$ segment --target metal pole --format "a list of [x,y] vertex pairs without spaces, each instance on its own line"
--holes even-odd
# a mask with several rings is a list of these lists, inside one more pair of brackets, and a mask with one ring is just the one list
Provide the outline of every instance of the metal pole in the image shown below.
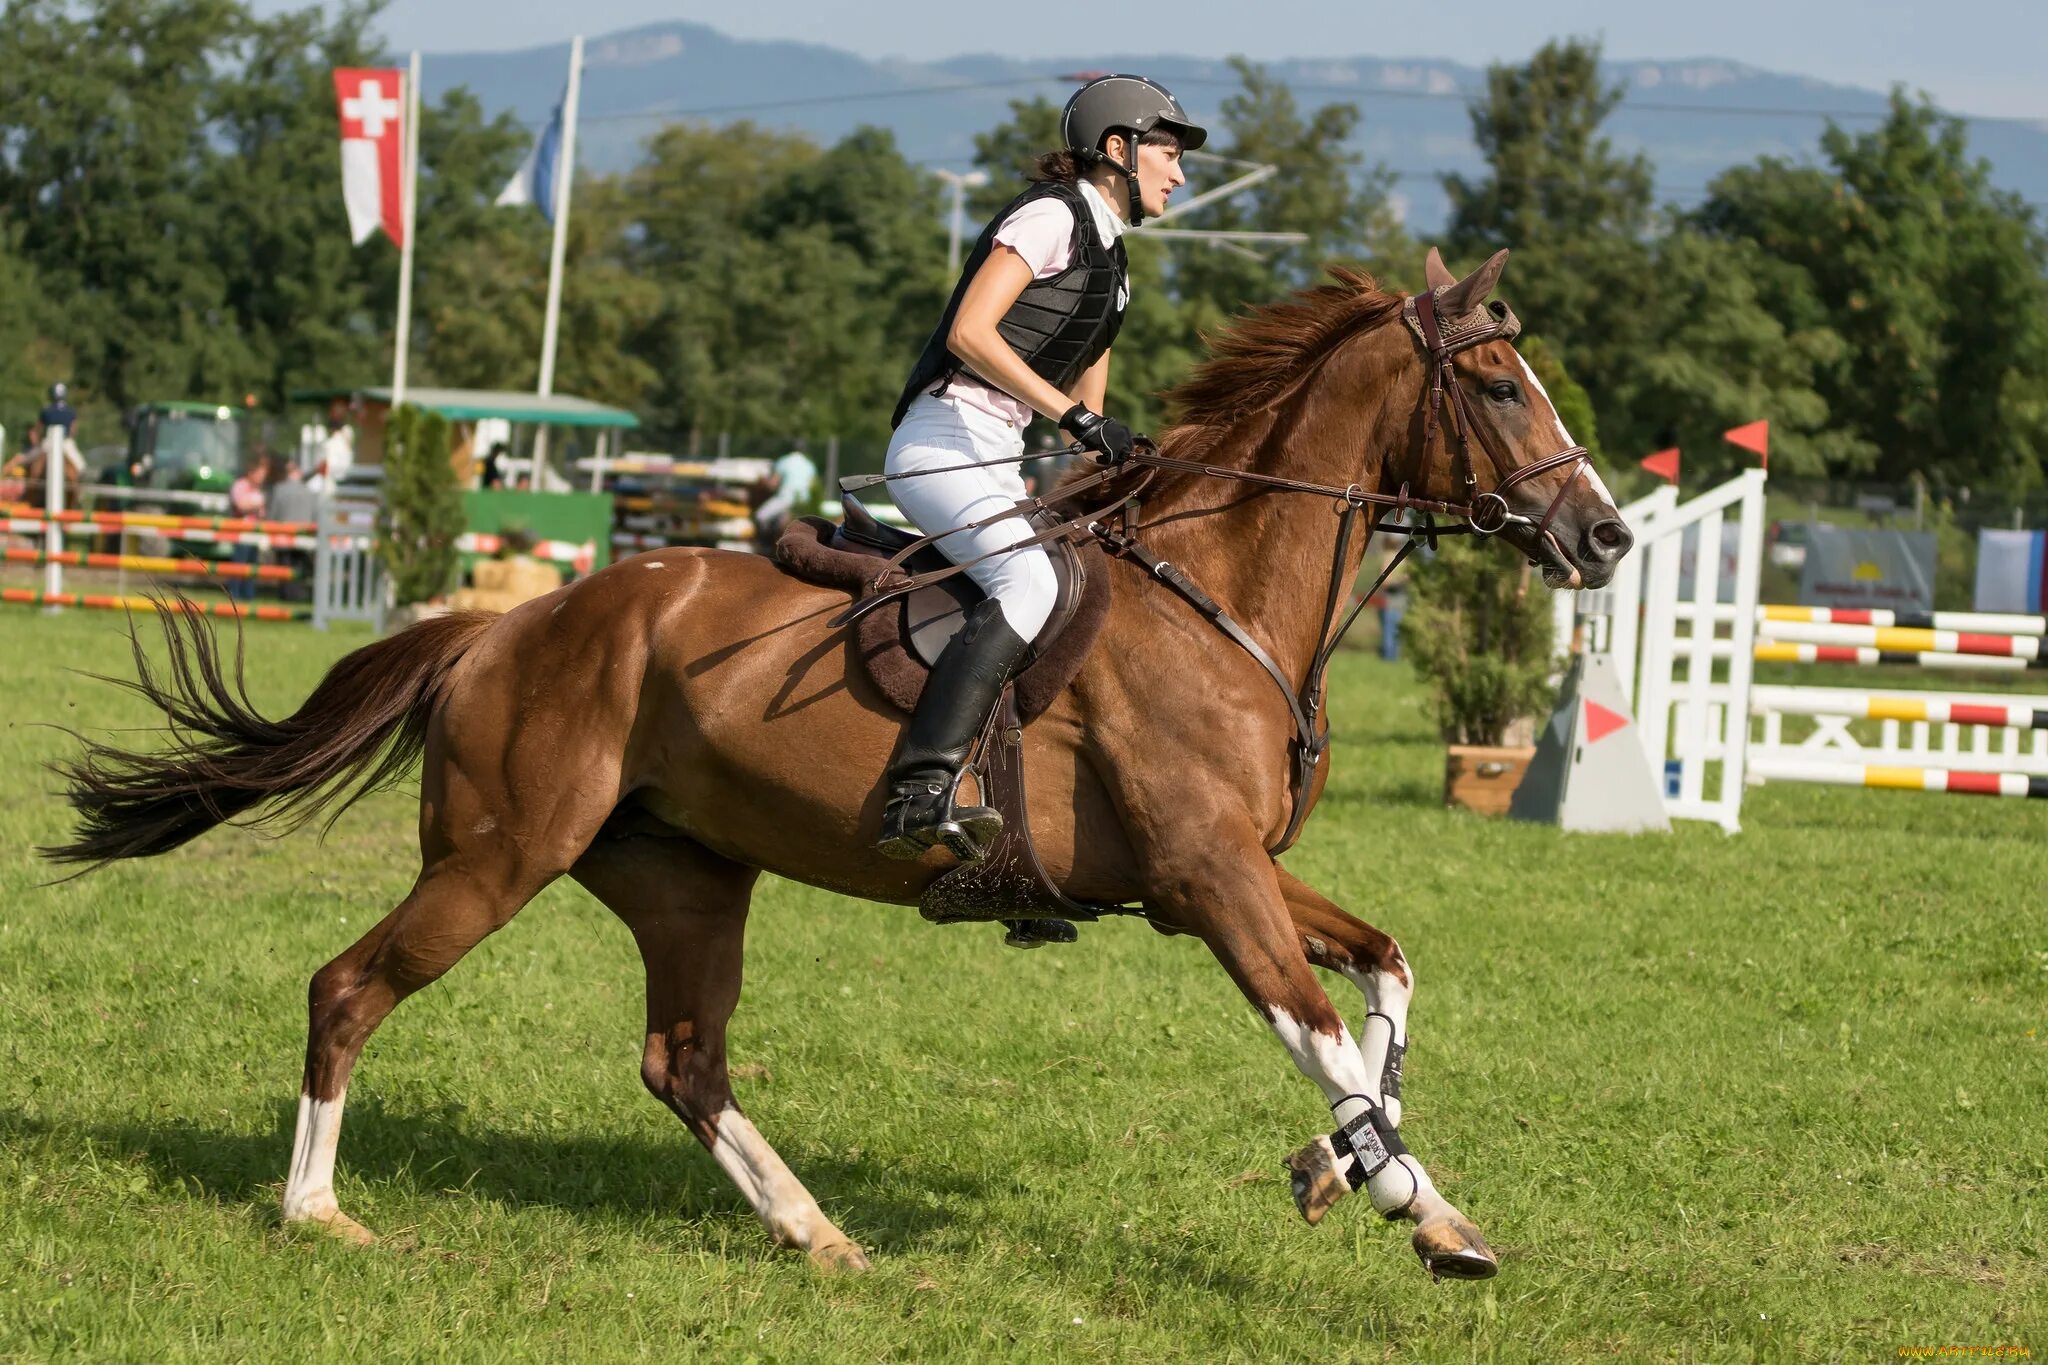
[[[563,111],[563,138],[553,183],[553,230],[541,360],[537,393],[543,397],[551,396],[554,377],[567,229],[570,208],[584,38],[577,34],[572,40],[569,71]],[[546,458],[548,446],[548,428],[542,424],[536,436],[535,474]]]
[[838,488],[839,452],[839,437],[835,434],[828,438],[826,446],[826,466],[824,486],[828,497]]
[[[52,599],[62,592],[62,566],[58,561],[63,548],[62,529],[57,520],[63,508],[63,482],[65,470],[65,447],[70,432],[64,426],[50,426],[45,433],[46,532],[45,543],[46,553],[45,596]],[[53,613],[62,610],[52,602],[46,609]]]
[[960,263],[961,240],[964,228],[965,206],[964,202],[965,190],[964,179],[956,177],[952,181],[952,209],[949,242],[949,274],[957,275]]
[[403,211],[404,229],[391,402],[393,412],[405,401],[409,350],[414,256],[418,165],[420,54],[416,49],[410,56],[406,95],[407,106],[404,133]]
[[932,168],[932,173],[949,183],[952,191],[952,204],[949,243],[949,275],[958,275],[965,222],[965,191],[969,188],[977,188],[990,182],[986,172],[978,170],[962,173],[958,173],[939,168]]

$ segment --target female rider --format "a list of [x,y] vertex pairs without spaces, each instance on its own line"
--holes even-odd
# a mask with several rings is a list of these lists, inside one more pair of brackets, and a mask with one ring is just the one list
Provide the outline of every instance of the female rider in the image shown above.
[[[889,475],[936,470],[890,484],[897,506],[926,534],[943,534],[1010,508],[1026,495],[1017,463],[988,463],[1017,457],[1034,411],[1057,421],[1062,431],[1111,464],[1130,457],[1133,437],[1127,425],[1102,415],[1111,347],[1128,301],[1128,275],[1121,233],[1164,210],[1169,194],[1184,182],[1180,154],[1200,147],[1207,136],[1165,88],[1140,76],[1110,75],[1091,81],[1072,96],[1062,114],[1063,149],[1039,158],[1028,186],[985,228],[898,402],[885,469]],[[889,791],[878,849],[891,857],[915,858],[938,842],[963,859],[979,858],[1002,827],[999,814],[988,806],[956,807],[955,790],[969,748],[1054,604],[1056,578],[1043,546],[1008,549],[1034,534],[1024,517],[1011,517],[976,530],[943,535],[936,544],[957,564],[999,551],[964,571],[985,593],[934,666],[903,743],[887,771]]]

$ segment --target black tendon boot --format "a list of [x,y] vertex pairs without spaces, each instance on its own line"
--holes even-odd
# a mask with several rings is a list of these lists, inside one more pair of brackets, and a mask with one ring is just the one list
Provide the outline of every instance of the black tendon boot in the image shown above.
[[878,849],[892,858],[915,859],[935,843],[941,843],[965,862],[980,858],[1003,826],[999,813],[987,806],[956,807],[955,790],[969,750],[999,699],[1003,685],[1028,648],[1006,621],[998,600],[977,602],[967,613],[965,623],[934,664],[900,750],[886,772],[889,791]]

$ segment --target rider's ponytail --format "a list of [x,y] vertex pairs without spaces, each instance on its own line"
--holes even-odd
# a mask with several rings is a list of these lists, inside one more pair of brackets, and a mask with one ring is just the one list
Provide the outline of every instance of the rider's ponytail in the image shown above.
[[1081,179],[1082,168],[1079,156],[1071,150],[1061,149],[1041,154],[1027,170],[1026,179],[1035,182],[1054,181],[1071,184]]
[[[1071,149],[1061,149],[1039,155],[1026,173],[1028,179],[1035,182],[1056,181],[1072,184],[1081,179],[1085,168],[1081,155]],[[1180,148],[1183,140],[1173,129],[1159,125],[1139,136],[1139,145],[1156,145]]]

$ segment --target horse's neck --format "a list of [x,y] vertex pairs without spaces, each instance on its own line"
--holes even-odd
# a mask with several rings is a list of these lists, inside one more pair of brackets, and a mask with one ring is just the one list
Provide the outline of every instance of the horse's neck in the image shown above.
[[[1142,540],[1157,554],[1179,566],[1266,646],[1289,677],[1299,686],[1321,642],[1341,519],[1333,499],[1310,494],[1267,490],[1219,477],[1189,476],[1144,508]],[[1202,461],[1341,487],[1353,483],[1371,491],[1380,488],[1383,460],[1405,442],[1405,425],[1391,420],[1383,385],[1348,390],[1376,396],[1319,402],[1315,393],[1238,426],[1224,444],[1203,455]],[[1354,535],[1338,579],[1345,597],[1365,551],[1367,512]],[[1357,365],[1330,365],[1313,385],[1324,394],[1343,392]]]

